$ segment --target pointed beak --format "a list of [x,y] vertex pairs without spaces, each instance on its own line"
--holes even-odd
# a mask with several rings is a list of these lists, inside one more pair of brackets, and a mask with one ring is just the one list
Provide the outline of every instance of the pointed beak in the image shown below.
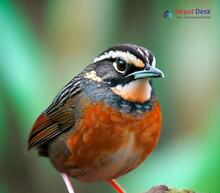
[[127,77],[132,76],[135,78],[133,79],[151,78],[158,78],[162,77],[162,78],[164,77],[164,73],[160,70],[156,68],[151,66],[152,65],[147,65],[147,66],[144,70],[138,71],[135,72],[128,75],[127,76]]

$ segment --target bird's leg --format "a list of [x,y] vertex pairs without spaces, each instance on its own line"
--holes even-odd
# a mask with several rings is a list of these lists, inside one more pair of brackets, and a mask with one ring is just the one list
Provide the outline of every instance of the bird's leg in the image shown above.
[[71,183],[71,181],[69,177],[66,173],[61,173],[61,175],[64,181],[68,191],[68,193],[75,193],[73,187]]
[[115,181],[117,180],[112,179],[110,180],[108,180],[108,181],[118,193],[126,193],[124,189]]

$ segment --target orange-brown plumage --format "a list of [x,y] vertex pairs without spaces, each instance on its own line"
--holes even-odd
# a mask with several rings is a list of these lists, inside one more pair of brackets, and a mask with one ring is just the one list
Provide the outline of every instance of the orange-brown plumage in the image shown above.
[[[135,115],[117,110],[102,102],[92,104],[88,102],[82,102],[84,103],[82,107],[84,116],[77,122],[74,130],[66,134],[64,142],[70,153],[63,155],[62,150],[59,154],[57,149],[57,156],[52,158],[52,161],[55,166],[59,170],[84,181],[106,180],[118,177],[137,167],[141,163],[145,160],[148,155],[152,152],[159,138],[162,120],[160,106],[157,100],[155,99],[151,110],[141,114]],[[116,164],[114,167],[110,167],[104,173],[110,173],[96,176],[97,170],[103,170],[112,164]],[[114,160],[116,154],[122,156],[123,161],[117,166],[118,162]],[[127,155],[118,152],[125,150],[130,145]],[[117,170],[118,171],[113,171],[116,166]],[[79,168],[83,168],[81,172]]]

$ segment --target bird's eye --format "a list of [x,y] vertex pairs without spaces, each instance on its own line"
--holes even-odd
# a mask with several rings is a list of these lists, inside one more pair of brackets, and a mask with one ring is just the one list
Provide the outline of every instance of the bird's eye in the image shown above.
[[127,64],[123,59],[119,58],[117,58],[115,62],[114,61],[113,65],[117,72],[118,71],[120,73],[125,73],[125,72],[127,68]]

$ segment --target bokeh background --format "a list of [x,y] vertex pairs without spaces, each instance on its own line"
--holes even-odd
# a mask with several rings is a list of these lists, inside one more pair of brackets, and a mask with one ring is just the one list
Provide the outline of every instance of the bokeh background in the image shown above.
[[[47,159],[38,157],[36,152],[26,153],[27,140],[31,127],[37,117],[50,103],[59,90],[88,64],[104,49],[118,43],[134,43],[148,48],[153,51],[157,59],[157,66],[164,71],[166,78],[153,82],[162,106],[164,120],[162,134],[158,147],[150,157],[137,169],[118,180],[128,193],[138,193],[143,192],[155,185],[162,184],[180,188],[190,188],[202,193],[215,193],[220,192],[220,92],[219,84],[220,80],[220,56],[219,52],[220,48],[220,3],[216,1],[194,0],[161,1],[155,0],[148,1],[116,0],[83,0],[37,0],[0,0],[0,7],[0,193],[63,193],[67,192],[59,173],[54,170]],[[167,9],[173,11],[177,9],[191,9],[194,8],[211,9],[211,19],[191,19],[163,18],[162,14]],[[102,192],[111,193],[115,192],[107,183],[103,182],[90,184],[79,182],[73,179],[77,193],[93,193]]]

